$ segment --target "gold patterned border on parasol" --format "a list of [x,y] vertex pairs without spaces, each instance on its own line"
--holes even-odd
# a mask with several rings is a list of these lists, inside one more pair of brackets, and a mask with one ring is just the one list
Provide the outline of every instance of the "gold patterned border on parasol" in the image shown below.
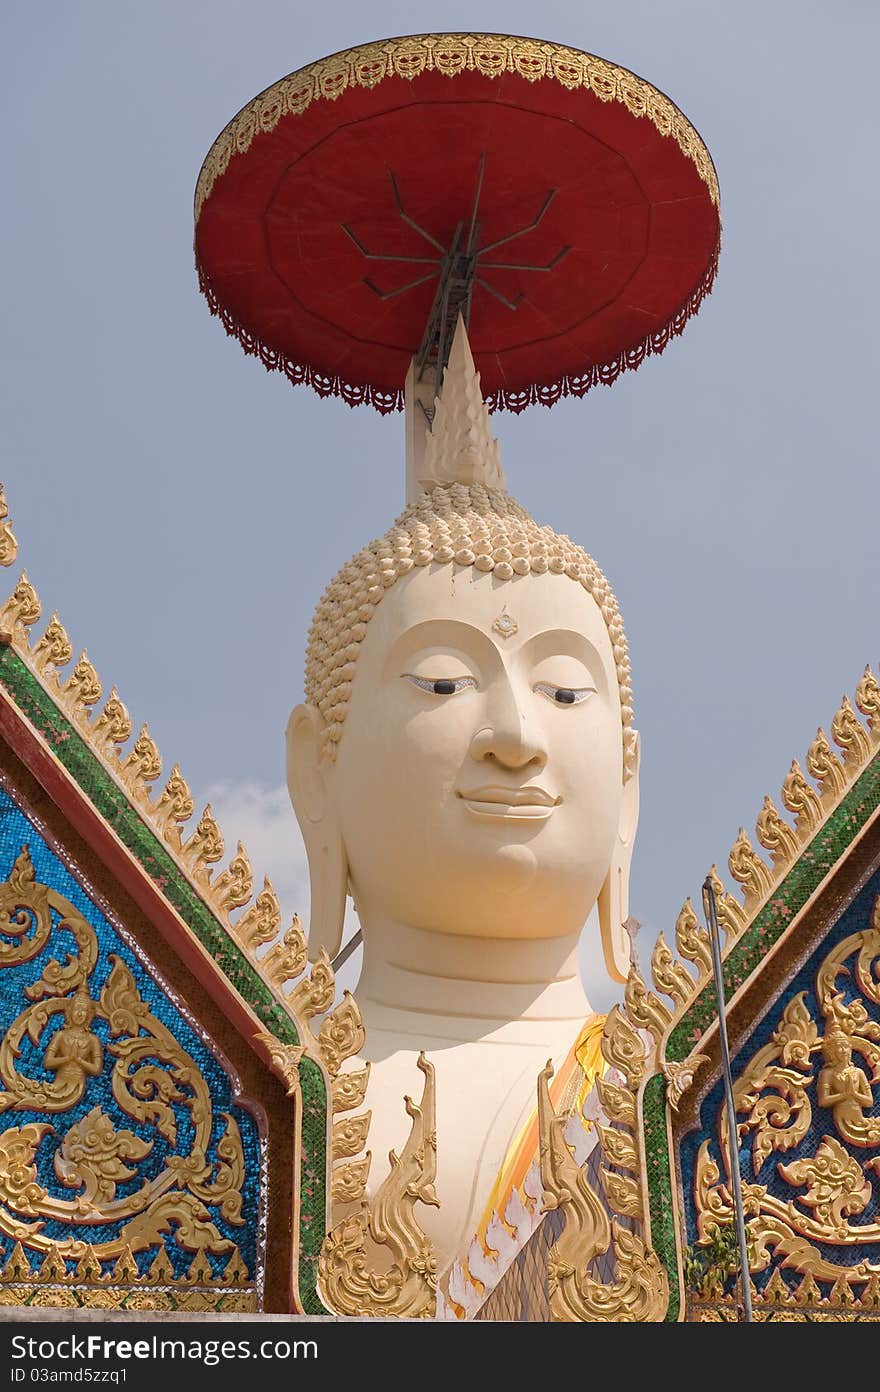
[[[662,136],[673,138],[695,168],[716,209],[720,203],[717,175],[709,151],[691,123],[667,96],[640,77],[597,56],[556,43],[517,36],[455,33],[405,36],[354,47],[312,63],[271,85],[241,109],[215,140],[200,170],[193,201],[196,226],[207,198],[235,155],[246,153],[256,135],[272,131],[286,115],[301,115],[316,100],[334,101],[351,87],[374,88],[386,78],[396,76],[411,81],[424,72],[437,71],[450,78],[473,70],[491,79],[512,72],[531,82],[549,77],[569,89],[585,88],[603,102],[620,101],[634,117],[649,119]],[[491,410],[508,408],[516,413],[535,403],[552,405],[563,396],[580,396],[597,383],[612,384],[621,372],[639,366],[646,356],[661,353],[672,338],[678,336],[713,287],[721,241],[701,281],[667,325],[607,363],[594,364],[557,382],[511,391],[502,388],[486,399]],[[349,405],[370,404],[383,413],[403,409],[403,389],[389,390],[347,382],[286,358],[242,327],[221,302],[196,255],[200,287],[212,314],[219,316],[228,334],[237,338],[248,355],[257,355],[269,370],[282,370],[293,384],[306,383],[322,396],[341,396]]]

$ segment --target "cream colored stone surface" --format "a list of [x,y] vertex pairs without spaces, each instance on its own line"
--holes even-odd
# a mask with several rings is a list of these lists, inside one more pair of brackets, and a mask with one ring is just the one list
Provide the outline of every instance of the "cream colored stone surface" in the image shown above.
[[[419,1220],[436,1244],[441,1271],[468,1246],[507,1152],[535,1107],[536,1077],[550,1056],[558,1069],[591,1011],[577,968],[577,947],[584,925],[597,902],[607,963],[622,978],[628,968],[628,875],[638,813],[638,744],[632,727],[626,648],[612,593],[594,563],[567,539],[542,531],[498,490],[481,488],[479,459],[470,458],[474,486],[457,485],[455,508],[476,507],[488,528],[521,529],[530,566],[519,574],[503,558],[494,569],[455,559],[452,544],[403,567],[392,557],[384,588],[358,628],[345,673],[331,667],[333,623],[351,625],[357,614],[345,615],[346,587],[362,586],[360,562],[323,602],[311,665],[333,673],[343,696],[297,707],[288,726],[288,781],[308,853],[312,886],[311,950],[337,951],[347,890],[355,900],[364,935],[364,964],[356,995],[366,1025],[373,1164],[367,1193],[374,1192],[388,1171],[388,1151],[402,1147],[408,1128],[401,1097],[421,1091],[416,1059],[423,1048],[437,1069],[438,1209],[420,1208]],[[500,464],[486,421],[474,420],[473,391],[457,392],[470,443],[486,453],[487,476],[495,480]],[[567,570],[540,561],[545,554],[567,556]],[[453,496],[448,487],[436,490],[440,513]]]

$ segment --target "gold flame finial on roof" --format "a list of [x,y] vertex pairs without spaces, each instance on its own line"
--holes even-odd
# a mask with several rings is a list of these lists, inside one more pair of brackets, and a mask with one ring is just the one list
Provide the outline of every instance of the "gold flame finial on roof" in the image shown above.
[[0,483],[0,565],[5,566],[13,564],[18,554],[18,543],[8,521],[8,508],[3,485]]

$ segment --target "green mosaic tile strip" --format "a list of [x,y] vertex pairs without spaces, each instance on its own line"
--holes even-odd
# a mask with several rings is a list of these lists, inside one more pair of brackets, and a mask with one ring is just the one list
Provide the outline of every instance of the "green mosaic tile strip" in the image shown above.
[[[848,847],[880,803],[880,756],[876,756],[816,836],[802,852],[770,900],[758,914],[724,962],[725,997],[729,1000],[733,994],[752,974]],[[718,1016],[714,982],[709,982],[672,1032],[666,1046],[665,1057],[670,1061],[679,1061],[687,1057],[705,1031]]]
[[669,1282],[670,1297],[666,1321],[677,1321],[680,1307],[680,1293],[678,1279],[675,1229],[670,1187],[671,1168],[666,1124],[665,1079],[658,1073],[648,1080],[643,1095],[643,1134],[648,1186],[649,1209],[651,1224],[651,1245],[666,1268]]
[[[299,1044],[295,1024],[249,961],[182,874],[178,866],[86,744],[11,647],[0,647],[0,682],[92,804],[131,853],[267,1029],[282,1043]],[[300,1295],[306,1313],[326,1313],[314,1288],[317,1257],[324,1236],[327,1097],[321,1069],[306,1058],[300,1068],[303,1099],[302,1131],[304,1152],[302,1171],[300,1245],[303,1256],[300,1274]]]

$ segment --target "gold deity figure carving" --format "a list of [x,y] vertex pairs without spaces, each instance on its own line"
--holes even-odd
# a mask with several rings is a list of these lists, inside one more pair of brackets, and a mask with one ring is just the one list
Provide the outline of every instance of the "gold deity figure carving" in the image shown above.
[[87,1078],[100,1075],[103,1064],[103,1051],[99,1040],[89,1028],[97,1007],[86,991],[82,990],[75,993],[65,1005],[65,1024],[54,1033],[47,1046],[44,1058],[44,1067],[56,1075],[56,1081],[65,1089],[76,1087],[81,1090]]
[[843,1138],[857,1145],[876,1143],[877,1136],[871,1141],[866,1141],[864,1112],[873,1108],[873,1094],[867,1075],[861,1067],[853,1063],[853,1048],[848,1036],[837,1023],[832,1021],[827,1028],[822,1044],[822,1053],[825,1065],[819,1072],[817,1083],[817,1096],[820,1106],[831,1109],[837,1130]]
[[464,328],[460,320],[422,460],[409,460],[411,503],[385,536],[360,552],[327,587],[312,625],[306,665],[306,702],[295,709],[288,725],[288,782],[308,855],[311,885],[310,956],[339,951],[347,892],[357,904],[365,955],[356,994],[366,1028],[373,1163],[367,1193],[374,1194],[386,1174],[378,1160],[401,1143],[400,1097],[412,1090],[421,1049],[435,1066],[439,1207],[419,1212],[443,1270],[465,1249],[485,1213],[498,1208],[536,1159],[536,1080],[549,1055],[556,1071],[554,1102],[569,1102],[581,1084],[585,1038],[601,1023],[586,998],[578,967],[578,942],[590,914],[597,906],[606,963],[619,980],[629,968],[628,879],[638,812],[638,739],[633,726],[628,652],[616,599],[598,565],[574,542],[535,522],[507,492]]

